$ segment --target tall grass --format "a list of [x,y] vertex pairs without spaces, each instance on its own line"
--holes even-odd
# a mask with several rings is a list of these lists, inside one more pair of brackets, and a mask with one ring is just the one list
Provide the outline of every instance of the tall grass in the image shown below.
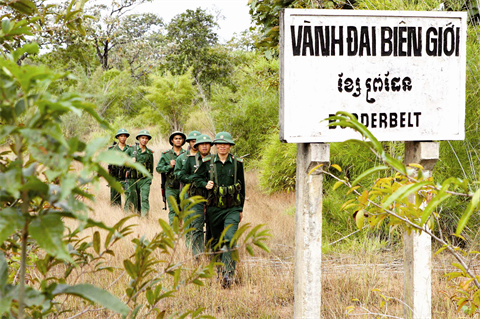
[[[247,192],[243,223],[264,224],[271,230],[273,237],[268,244],[271,249],[270,254],[257,251],[257,255],[253,258],[243,253],[237,268],[238,282],[232,289],[223,290],[215,277],[207,281],[205,287],[187,286],[175,296],[162,303],[159,307],[167,311],[167,315],[187,309],[202,307],[206,308],[205,313],[220,318],[293,318],[294,290],[294,239],[295,218],[291,208],[295,206],[295,194],[282,192],[267,195],[261,191],[258,180],[258,171],[253,170],[246,173]],[[348,237],[332,245],[333,239],[339,239],[334,235],[329,235],[323,246],[322,267],[322,317],[326,319],[346,318],[346,308],[351,305],[357,306],[353,314],[359,315],[365,312],[360,306],[375,312],[383,299],[373,289],[378,289],[385,295],[397,298],[388,302],[388,315],[403,317],[403,263],[402,245],[390,246],[388,240],[366,231],[359,231],[357,236]],[[162,210],[163,206],[160,189],[160,179],[157,173],[154,178],[150,195],[151,210],[149,218],[134,218],[130,222],[138,225],[130,236],[118,244],[115,251],[116,255],[108,261],[118,268],[112,273],[105,272],[102,276],[85,275],[83,280],[108,289],[122,298],[127,284],[123,277],[116,281],[123,271],[122,261],[133,253],[134,249],[131,239],[142,236],[151,237],[161,230],[157,222],[159,218],[167,219],[167,211]],[[456,311],[447,297],[451,290],[443,276],[448,271],[451,260],[441,255],[434,257],[433,302],[433,318],[458,318]],[[102,184],[92,190],[96,195],[92,217],[111,225],[126,215],[122,209],[109,207],[109,189]],[[148,146],[155,151],[155,162],[159,157],[162,150],[170,148],[166,141],[160,141]],[[82,318],[106,318],[109,314],[93,311],[83,315]],[[335,220],[328,221],[327,212],[324,219],[324,231],[333,232]],[[188,250],[184,248],[181,253],[188,265],[195,266]],[[345,222],[349,224],[350,230],[354,229],[352,217],[347,216]],[[81,303],[70,301],[73,308],[80,309]],[[92,236],[92,232],[88,230],[83,235]],[[372,318],[364,315],[359,318]]]

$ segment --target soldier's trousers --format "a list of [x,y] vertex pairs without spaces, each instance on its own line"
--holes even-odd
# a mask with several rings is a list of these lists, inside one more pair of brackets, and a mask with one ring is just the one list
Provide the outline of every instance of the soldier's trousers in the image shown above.
[[[207,210],[207,216],[211,230],[212,240],[211,248],[214,248],[218,243],[221,235],[223,231],[228,225],[232,225],[227,231],[224,237],[224,246],[229,247],[231,239],[236,231],[237,231],[240,220],[240,214],[239,207],[221,209],[217,207],[209,207]],[[231,252],[226,252],[221,254],[221,261],[224,265],[223,271],[223,275],[233,276],[235,271],[236,261],[232,259]]]
[[193,228],[193,230],[187,233],[186,237],[186,241],[187,247],[190,247],[194,256],[200,254],[205,251],[204,234],[203,230],[204,226],[204,213],[203,211],[204,203],[194,205],[193,210],[194,212],[185,217],[185,221],[195,216],[198,216],[192,221],[191,221],[190,225],[184,225],[188,228]]
[[[121,193],[120,193],[112,187],[110,187],[110,201],[112,206],[120,206],[121,208]],[[117,179],[117,182],[120,182],[125,194],[125,200],[127,203],[129,196],[130,198],[131,194],[130,190],[127,186],[128,183],[126,181],[122,181]]]
[[130,196],[131,200],[127,201],[125,206],[126,210],[130,209],[132,205],[135,209],[135,212],[139,213],[143,216],[148,215],[150,207],[149,203],[149,199],[150,187],[152,182],[152,178],[141,178],[143,179],[130,180],[130,188],[132,195]]
[[168,205],[169,211],[168,215],[169,219],[169,224],[172,225],[174,217],[176,216],[176,214],[170,202],[170,196],[173,196],[177,203],[177,205],[180,201],[179,200],[180,191],[181,190],[177,189],[166,187],[166,197]]

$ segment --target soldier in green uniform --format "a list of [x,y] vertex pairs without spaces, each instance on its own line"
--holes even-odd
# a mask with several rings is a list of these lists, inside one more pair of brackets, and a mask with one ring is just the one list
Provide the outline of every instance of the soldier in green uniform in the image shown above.
[[[211,138],[207,135],[199,135],[194,145],[199,151],[195,154],[188,155],[181,170],[178,174],[178,177],[183,184],[191,184],[189,190],[188,195],[191,197],[197,195],[201,196],[205,198],[208,196],[205,188],[196,187],[196,185],[193,181],[194,174],[202,162],[202,159],[210,155],[210,150],[212,143]],[[204,227],[204,202],[193,206],[193,212],[185,218],[187,220],[195,216],[197,217],[191,222],[190,227],[194,229],[187,234],[186,242],[188,246],[191,246],[193,255],[196,256],[203,252],[205,247],[204,240],[203,225]]]
[[[197,131],[191,131],[188,135],[186,139],[186,141],[189,145],[187,151],[179,155],[176,161],[176,163],[174,169],[174,176],[183,183],[182,182],[179,177],[179,175],[186,160],[187,160],[187,156],[197,154],[197,149],[195,146],[195,144],[197,137],[201,135],[201,133]],[[182,184],[181,187],[182,189]]]
[[[122,186],[125,192],[126,198],[128,198],[130,193],[129,189],[127,186],[128,184],[126,178],[127,168],[123,166],[109,165],[108,168],[109,174],[115,178]],[[115,137],[119,142],[109,147],[109,150],[123,152],[128,155],[130,148],[126,143],[127,139],[130,135],[126,129],[122,128],[116,132]],[[121,206],[121,194],[114,189],[115,188],[110,187],[110,201],[112,206]]]
[[[148,215],[150,207],[149,202],[149,194],[153,176],[149,177],[145,176],[140,172],[136,170],[131,170],[129,178],[131,191],[135,194],[131,198],[136,201],[133,203],[138,213],[141,213],[141,217]],[[137,134],[136,138],[139,142],[133,148],[132,156],[134,161],[143,165],[153,175],[153,169],[154,164],[153,151],[146,146],[151,138],[151,136],[147,130],[142,130]],[[127,203],[127,207],[132,204]]]
[[[211,228],[212,242],[212,247],[215,247],[218,242],[223,231],[227,226],[232,225],[227,231],[224,237],[226,247],[228,247],[231,239],[236,231],[243,216],[243,210],[245,195],[245,183],[243,165],[243,160],[230,154],[230,149],[235,144],[230,134],[226,132],[219,132],[212,143],[216,146],[217,154],[204,157],[198,169],[193,178],[196,187],[207,190],[208,192],[208,198],[206,216],[209,222]],[[222,286],[225,288],[232,286],[236,263],[232,258],[230,252],[226,252],[222,254],[221,259],[224,266],[222,270]]]
[[178,203],[179,202],[180,186],[180,181],[176,178],[174,174],[174,170],[178,156],[186,151],[181,148],[185,143],[186,136],[182,132],[176,131],[171,134],[169,138],[169,142],[172,148],[168,150],[163,152],[159,161],[156,168],[156,171],[166,177],[166,196],[168,204],[169,210],[169,221],[170,225],[172,225],[175,213],[169,199],[172,195]]

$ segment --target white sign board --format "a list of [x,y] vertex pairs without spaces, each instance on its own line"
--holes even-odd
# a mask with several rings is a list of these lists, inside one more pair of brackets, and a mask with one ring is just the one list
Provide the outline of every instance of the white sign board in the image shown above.
[[338,142],[353,138],[360,138],[359,134],[348,128],[329,128],[325,119],[339,111],[351,112],[382,141],[464,140],[466,46],[467,14],[463,12],[362,11],[285,9],[281,15],[280,30],[280,139],[290,143]]

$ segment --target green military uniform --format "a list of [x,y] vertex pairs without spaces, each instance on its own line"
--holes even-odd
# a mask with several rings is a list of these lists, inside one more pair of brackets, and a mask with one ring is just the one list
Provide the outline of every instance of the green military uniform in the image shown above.
[[[132,169],[129,181],[131,190],[131,192],[135,194],[131,197],[133,202],[129,202],[125,205],[128,207],[132,205],[135,207],[136,212],[141,213],[142,216],[148,215],[150,207],[149,202],[150,187],[152,182],[153,177],[144,176],[141,172]],[[153,173],[154,159],[152,150],[147,147],[143,153],[141,149],[137,144],[130,155],[136,159],[136,162],[142,164],[152,175]],[[136,139],[138,140],[140,136],[147,136],[151,140],[151,136],[147,130],[143,130],[138,133]]]
[[[125,194],[127,200],[131,193],[128,187],[128,183],[126,177],[127,167],[121,166],[109,165],[109,170],[110,174],[115,178],[115,180],[121,184],[124,190]],[[110,187],[110,201],[112,206],[121,206],[121,194],[116,190],[112,187]],[[116,144],[109,147],[109,150],[123,152],[128,155],[131,147],[126,144],[123,150],[120,148],[118,142]],[[115,138],[118,138],[118,136],[123,134],[129,137],[130,135],[126,129],[122,128],[117,131]]]
[[[203,252],[205,247],[204,236],[204,202],[196,205],[192,208],[193,212],[184,218],[187,220],[195,216],[198,216],[191,222],[190,227],[194,229],[186,235],[187,246],[191,246],[193,255],[195,256]],[[206,189],[198,188],[193,181],[194,174],[195,172],[202,162],[202,157],[199,151],[194,155],[188,155],[185,160],[181,169],[177,174],[177,178],[184,184],[191,184],[188,193],[189,197],[198,195],[206,198],[207,194]],[[203,143],[212,143],[211,138],[205,135],[200,135],[197,139],[196,145]],[[177,167],[175,169],[177,172]]]
[[[169,209],[169,222],[171,226],[175,213],[169,199],[172,195],[178,203],[179,202],[180,188],[180,181],[175,177],[174,172],[174,167],[171,167],[170,162],[172,160],[178,161],[178,157],[186,151],[181,149],[178,155],[174,152],[173,148],[163,152],[159,161],[156,167],[156,171],[161,174],[165,174],[166,180],[165,185],[166,191],[166,196]],[[173,146],[172,138],[176,135],[182,135],[185,143],[185,135],[180,132],[175,132],[170,135],[169,142]]]
[[[245,183],[243,165],[243,160],[232,155],[228,154],[226,161],[222,163],[217,155],[208,156],[202,159],[202,163],[193,177],[196,186],[201,189],[206,189],[207,181],[214,180],[214,189],[209,191],[206,216],[209,222],[211,228],[212,238],[212,248],[217,244],[223,231],[228,225],[232,225],[228,230],[224,237],[227,247],[235,232],[237,231],[240,220],[240,214],[243,210],[245,195]],[[224,266],[223,272],[224,280],[231,280],[235,270],[236,262],[232,259],[231,253],[227,252],[222,254],[222,262]],[[213,144],[235,144],[227,132],[222,132],[217,134]]]
[[[174,175],[178,180],[179,178],[179,174],[184,164],[187,159],[187,156],[189,156],[189,150],[187,150],[187,151],[179,155],[176,161],[176,163],[174,169]],[[196,140],[198,136],[202,134],[198,131],[191,131],[188,135],[186,139],[186,143],[192,140]]]

